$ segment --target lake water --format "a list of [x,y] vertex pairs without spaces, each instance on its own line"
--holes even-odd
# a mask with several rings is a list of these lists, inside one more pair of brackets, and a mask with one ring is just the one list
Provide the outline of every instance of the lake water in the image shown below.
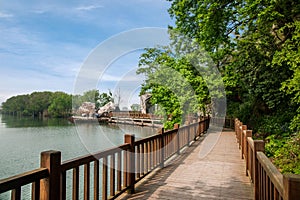
[[[62,161],[91,153],[108,148],[119,145],[124,143],[124,134],[135,134],[136,139],[143,138],[158,133],[156,128],[122,125],[100,125],[96,122],[92,123],[88,123],[72,124],[65,119],[44,119],[22,118],[0,115],[0,179],[15,175],[27,171],[39,168],[40,164],[40,152],[48,150],[57,150],[62,152]],[[5,197],[0,195],[0,200]]]

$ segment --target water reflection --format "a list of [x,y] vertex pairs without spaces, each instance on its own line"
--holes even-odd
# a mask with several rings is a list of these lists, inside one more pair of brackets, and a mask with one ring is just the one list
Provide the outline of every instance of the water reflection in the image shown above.
[[8,128],[16,128],[31,127],[35,127],[54,126],[68,126],[73,125],[67,119],[53,118],[44,118],[30,117],[26,117],[22,116],[22,117],[19,116],[3,115],[1,117],[2,124],[5,124],[5,127]]

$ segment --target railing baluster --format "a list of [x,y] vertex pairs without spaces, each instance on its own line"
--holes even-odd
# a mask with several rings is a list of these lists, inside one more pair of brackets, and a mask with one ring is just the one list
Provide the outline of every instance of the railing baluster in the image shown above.
[[16,187],[18,188],[13,189],[11,195],[11,200],[20,200],[21,198],[21,187]]
[[121,173],[122,160],[121,158],[122,152],[117,152],[117,191],[121,191],[121,185],[122,181],[121,179],[121,175],[122,171]]
[[154,141],[153,139],[150,143],[151,147],[151,170],[154,169],[155,165],[155,149],[154,151],[155,147]]
[[36,180],[38,181],[33,182],[31,188],[32,186],[32,200],[39,200],[40,196],[40,180]]
[[88,163],[84,165],[84,200],[89,200],[90,196],[90,163]]
[[127,159],[128,161],[127,156],[127,151],[125,151],[127,150],[123,151],[123,187],[127,187],[127,177],[128,179],[127,174]]
[[61,197],[62,200],[66,199],[66,171],[61,172],[62,176],[61,175],[62,179],[62,187],[61,194],[62,192]]
[[137,174],[136,172],[136,178],[139,179],[140,177],[140,167],[141,169],[140,165],[141,161],[140,160],[140,145],[138,145],[136,151],[136,170]]
[[115,155],[113,154],[111,155],[110,164],[110,196],[114,196],[115,194]]
[[94,161],[94,200],[99,200],[99,160],[95,160],[97,161]]
[[148,144],[146,141],[145,146],[145,166],[144,164],[145,168],[145,173],[149,172],[148,171],[148,155],[149,153],[148,148]]
[[79,167],[77,167],[73,169],[73,190],[72,195],[73,193],[72,198],[74,200],[78,200],[79,198]]
[[108,185],[107,187],[108,182],[107,165],[107,159],[106,155],[103,159],[102,176],[102,199],[105,200],[107,199],[107,191]]
[[142,176],[146,173],[143,172],[145,172],[144,165],[144,143],[142,143],[141,146],[141,159],[140,157],[141,163],[141,174]]

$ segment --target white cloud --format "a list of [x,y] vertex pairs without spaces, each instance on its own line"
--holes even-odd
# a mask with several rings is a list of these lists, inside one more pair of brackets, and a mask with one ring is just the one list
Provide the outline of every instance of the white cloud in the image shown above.
[[82,6],[76,7],[76,10],[83,11],[87,11],[96,9],[105,7],[101,5],[88,5],[86,6]]
[[0,18],[10,18],[14,16],[11,14],[6,13],[2,12],[0,12]]

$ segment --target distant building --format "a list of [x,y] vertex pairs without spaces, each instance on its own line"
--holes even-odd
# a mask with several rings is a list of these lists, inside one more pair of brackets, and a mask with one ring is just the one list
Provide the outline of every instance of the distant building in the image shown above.
[[143,95],[142,94],[140,98],[141,102],[141,112],[145,114],[148,113],[154,113],[156,110],[157,105],[156,107],[156,105],[152,105],[150,99],[151,101],[151,96],[153,96],[149,93],[147,93]]

